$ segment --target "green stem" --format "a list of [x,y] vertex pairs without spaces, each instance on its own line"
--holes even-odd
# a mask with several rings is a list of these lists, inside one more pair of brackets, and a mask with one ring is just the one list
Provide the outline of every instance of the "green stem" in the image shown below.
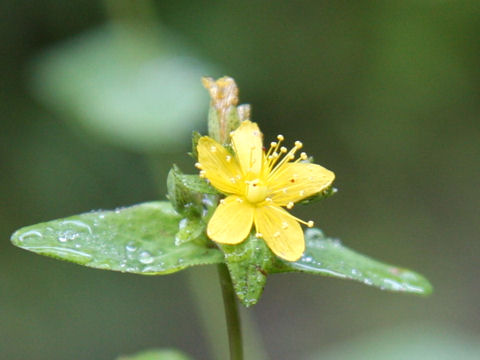
[[225,264],[218,264],[218,271],[223,297],[228,334],[230,349],[230,360],[243,360],[243,354],[242,337],[240,319],[235,294],[229,272]]

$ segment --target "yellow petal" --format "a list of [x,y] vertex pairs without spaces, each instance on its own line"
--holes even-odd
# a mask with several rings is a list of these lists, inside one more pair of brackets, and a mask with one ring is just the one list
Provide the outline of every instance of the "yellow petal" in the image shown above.
[[260,207],[255,209],[255,223],[256,231],[261,234],[268,246],[274,254],[288,261],[296,261],[301,257],[305,249],[305,244],[303,231],[299,223],[286,211],[279,207],[271,206]]
[[257,124],[248,120],[242,122],[238,129],[232,133],[232,143],[241,169],[245,175],[249,173],[255,174],[259,174],[262,168],[263,152],[263,136]]
[[268,186],[271,191],[271,197],[276,205],[284,206],[290,202],[296,202],[325,190],[330,186],[335,178],[335,174],[331,171],[317,164],[293,163],[286,163],[268,178]]
[[205,136],[200,138],[197,146],[198,158],[199,162],[201,165],[201,170],[205,171],[205,176],[211,183],[214,187],[223,192],[232,194],[241,192],[244,187],[239,187],[240,169],[236,160],[224,147],[209,137]]
[[209,238],[216,242],[224,244],[237,244],[243,241],[249,234],[253,224],[254,208],[247,202],[236,196],[228,196],[217,208],[214,213],[208,224],[207,230],[207,234]]

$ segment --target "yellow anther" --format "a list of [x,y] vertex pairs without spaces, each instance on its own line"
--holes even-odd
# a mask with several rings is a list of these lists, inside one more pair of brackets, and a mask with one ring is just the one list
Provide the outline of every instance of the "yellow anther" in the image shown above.
[[280,134],[278,136],[277,134],[277,138],[279,141],[283,141],[284,140],[284,136]]
[[255,237],[260,238],[264,237],[263,236],[263,234],[259,232],[258,231],[255,235]]
[[281,154],[282,153],[285,153],[289,150],[285,147],[283,145],[280,149]]
[[287,209],[292,209],[294,207],[294,203],[292,202],[290,202],[286,205]]
[[312,227],[314,226],[314,222],[311,220],[307,222],[307,226],[311,228]]
[[201,163],[197,162],[196,164],[195,162],[195,167],[199,169],[202,169],[202,167]]
[[307,154],[304,152],[303,151],[300,155],[300,159],[303,160],[307,160],[308,158]]
[[295,141],[295,146],[298,150],[299,149],[303,147],[303,144],[299,141]]

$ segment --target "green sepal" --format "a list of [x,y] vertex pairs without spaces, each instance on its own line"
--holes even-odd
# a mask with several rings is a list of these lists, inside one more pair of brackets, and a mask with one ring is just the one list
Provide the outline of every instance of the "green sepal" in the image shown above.
[[319,193],[313,195],[298,202],[298,204],[306,205],[309,204],[317,202],[321,200],[323,200],[334,195],[338,192],[338,189],[332,186],[331,186]]
[[153,350],[148,350],[137,353],[132,355],[120,356],[115,360],[191,360],[191,358],[179,351],[172,349],[151,349]]
[[364,284],[377,287],[383,290],[413,293],[426,296],[432,292],[432,286],[424,277],[412,271],[382,263],[355,252],[344,246],[338,240],[325,237],[320,229],[308,229],[305,233],[306,249],[300,260],[294,262],[290,262],[277,258],[274,265],[271,269],[271,273],[292,272],[303,272],[358,281]]
[[168,198],[177,212],[189,217],[195,216],[197,217],[204,216],[208,206],[216,202],[215,197],[218,193],[215,189],[204,180],[197,175],[189,175],[183,174],[179,168],[174,164],[167,177],[167,184]]
[[192,134],[192,149],[191,153],[188,154],[196,161],[198,160],[198,152],[197,148],[199,140],[202,136],[199,132],[195,131],[193,131]]
[[225,110],[225,114],[223,109],[217,109],[212,103],[209,108],[208,117],[208,132],[209,136],[223,145],[226,145],[230,143],[230,132],[233,131],[239,127],[241,122],[238,111],[236,106],[231,106]]
[[176,244],[175,238],[181,217],[172,207],[169,202],[150,202],[111,211],[95,211],[25,227],[15,232],[11,238],[13,244],[26,250],[93,268],[148,275],[169,274],[191,266],[223,263],[223,255],[218,249],[209,247],[206,243],[192,241]]
[[225,262],[229,270],[235,291],[242,304],[247,307],[256,304],[262,293],[266,282],[266,278],[274,261],[275,257],[263,240],[256,238],[252,233],[246,240],[237,245],[219,245],[225,256]]

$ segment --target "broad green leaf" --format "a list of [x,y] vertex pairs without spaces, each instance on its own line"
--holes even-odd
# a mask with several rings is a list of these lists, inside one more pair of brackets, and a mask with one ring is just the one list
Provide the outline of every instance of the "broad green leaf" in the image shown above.
[[289,262],[278,259],[271,271],[272,273],[279,272],[286,272],[295,271],[347,279],[358,281],[367,285],[376,286],[383,290],[414,293],[424,295],[429,295],[432,291],[432,286],[424,277],[412,271],[394,266],[385,264],[355,252],[345,247],[337,240],[325,238],[322,232],[318,229],[308,229],[305,234],[306,244],[306,250],[301,259],[295,262]]
[[176,245],[175,238],[181,218],[168,202],[150,202],[111,211],[96,211],[38,224],[22,228],[13,234],[11,240],[14,245],[33,252],[95,268],[141,274],[166,274],[178,271],[190,266],[206,264],[215,264],[223,262],[223,254],[201,242],[187,242]]
[[228,268],[234,287],[235,292],[242,303],[247,307],[253,305],[257,302],[261,295],[266,282],[267,273],[271,266],[274,258],[273,254],[262,239],[258,239],[254,235],[250,235],[245,241],[237,245],[221,245],[221,248],[225,255],[225,262]]
[[149,350],[140,352],[136,354],[125,356],[121,356],[116,359],[118,360],[191,360],[191,358],[180,352],[176,350],[168,349],[164,349],[162,350]]

